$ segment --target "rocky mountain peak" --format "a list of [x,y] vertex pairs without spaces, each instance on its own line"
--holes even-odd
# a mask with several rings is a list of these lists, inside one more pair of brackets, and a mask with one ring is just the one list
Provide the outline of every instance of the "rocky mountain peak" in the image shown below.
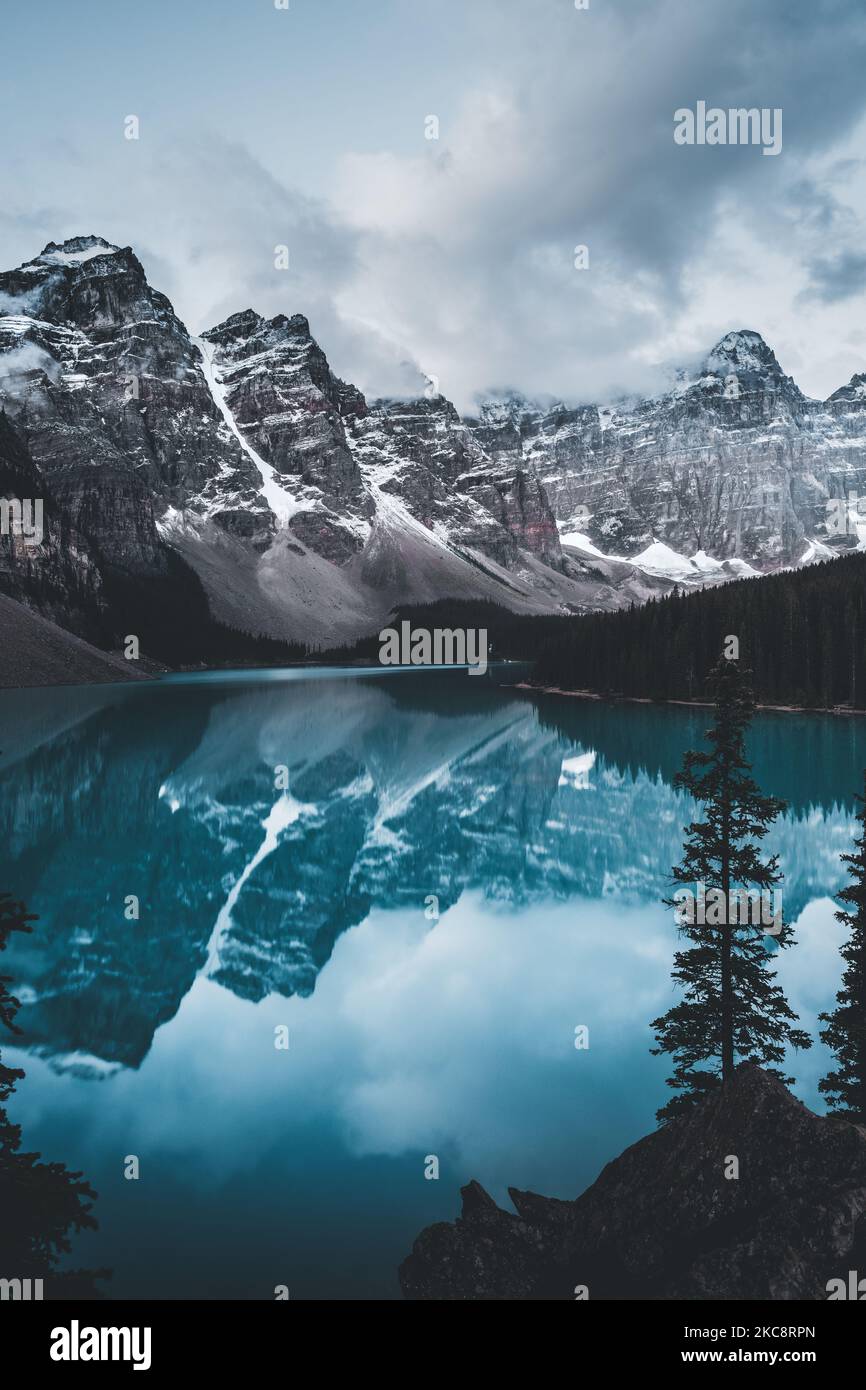
[[201,334],[207,341],[219,341],[250,336],[264,329],[287,336],[312,338],[309,321],[304,315],[297,313],[290,316],[284,313],[279,313],[269,320],[250,307],[233,314],[219,324]]
[[[312,335],[305,315],[279,313],[269,320],[248,308],[200,335],[222,393],[243,440],[280,479],[297,478],[307,488],[317,489],[332,504],[356,503],[362,490],[360,473],[348,446],[343,419],[364,415],[367,406],[359,391],[334,377],[324,353]],[[356,536],[350,540],[351,549],[358,548]],[[311,494],[304,499],[311,505]]]
[[12,271],[0,275],[0,290],[20,307],[20,311],[47,323],[72,327],[104,336],[143,322],[159,323],[174,333],[186,333],[167,298],[149,285],[144,269],[131,247],[120,248],[99,236],[86,235],[48,243],[38,257]]
[[79,265],[99,255],[119,253],[120,248],[110,243],[100,236],[86,235],[66,239],[62,243],[49,242],[37,258],[36,262],[58,266],[72,266]]
[[[463,419],[435,382],[414,399],[373,400],[334,374],[303,313],[264,315],[248,306],[192,340],[166,297],[151,287],[133,250],[91,234],[49,242],[34,260],[0,275],[0,403],[74,529],[129,571],[163,574],[170,546],[201,571],[209,593],[221,604],[229,586],[218,566],[238,568],[224,613],[246,630],[258,624],[263,594],[272,594],[268,631],[296,636],[297,594],[303,593],[300,621],[330,624],[338,608],[353,632],[388,600],[480,592],[534,610],[619,606],[654,592],[674,571],[707,583],[706,556],[717,566],[734,559],[770,569],[826,553],[827,499],[866,489],[862,420],[866,404],[866,375],[857,376],[825,403],[806,400],[758,332],[743,328],[722,336],[698,373],[687,372],[663,395],[600,407],[502,388]],[[321,585],[333,586],[333,608],[317,604]],[[832,541],[840,548],[859,544],[854,534]],[[659,568],[656,540],[672,562]],[[251,565],[262,567],[251,586]]]
[[297,313],[290,316],[279,314],[272,319],[271,323],[274,328],[285,329],[290,335],[307,338],[312,338],[309,321],[304,315]]
[[746,329],[728,332],[714,347],[706,359],[706,369],[718,374],[734,372],[750,372],[784,378],[784,373],[772,350],[757,331]]
[[401,398],[376,398],[370,405],[371,412],[377,415],[387,415],[395,422],[399,421],[403,423],[417,422],[422,429],[432,422],[443,421],[455,424],[460,424],[460,417],[453,403],[440,393],[436,393],[417,397]]
[[855,373],[847,384],[841,387],[828,398],[828,404],[849,404],[858,406],[862,408],[866,405],[866,373]]
[[272,350],[288,351],[296,363],[306,362],[315,363],[319,372],[330,373],[325,355],[312,335],[308,319],[299,312],[290,316],[281,312],[269,320],[250,308],[234,314],[216,326],[203,332],[201,336],[205,341],[212,344],[235,361]]
[[500,395],[497,394],[480,401],[477,410],[477,418],[483,425],[501,426],[505,424],[515,424],[526,411],[531,408],[525,397],[513,390]]
[[247,338],[257,331],[265,320],[251,307],[231,315],[226,319],[209,330],[204,331],[201,335],[206,341],[225,345],[234,340]]

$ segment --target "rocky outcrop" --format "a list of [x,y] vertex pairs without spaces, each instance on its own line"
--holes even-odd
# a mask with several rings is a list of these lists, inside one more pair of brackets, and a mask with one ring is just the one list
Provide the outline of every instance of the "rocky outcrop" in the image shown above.
[[545,491],[537,478],[519,468],[505,478],[490,477],[481,472],[463,481],[466,491],[484,506],[512,538],[517,546],[532,552],[551,568],[561,570],[564,566],[557,524]]
[[[827,1299],[830,1279],[847,1279],[849,1270],[866,1269],[866,1130],[836,1118],[819,1118],[793,1097],[781,1083],[753,1064],[742,1065],[729,1087],[637,1143],[605,1167],[597,1181],[577,1201],[563,1201],[509,1189],[516,1214],[500,1209],[476,1181],[463,1188],[463,1212],[454,1224],[439,1223],[423,1231],[399,1271],[404,1296],[411,1299],[731,1299]],[[740,1176],[725,1177],[735,1157]]]
[[235,315],[201,336],[212,348],[226,402],[244,439],[281,478],[291,478],[320,492],[330,505],[353,504],[364,491],[361,476],[348,445],[341,410],[363,411],[362,397],[349,401],[344,384],[332,375],[325,354],[313,339],[307,319],[298,313],[288,318],[284,313],[266,321],[251,309]]

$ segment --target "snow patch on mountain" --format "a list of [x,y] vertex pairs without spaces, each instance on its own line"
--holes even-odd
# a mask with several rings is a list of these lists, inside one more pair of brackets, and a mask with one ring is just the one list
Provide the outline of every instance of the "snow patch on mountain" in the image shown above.
[[230,430],[247,456],[254,464],[262,479],[261,494],[282,525],[305,507],[278,481],[276,472],[272,466],[264,461],[243,436],[227,403],[220,370],[214,361],[214,346],[202,337],[195,337],[191,340],[201,353],[203,375],[213,399]]
[[642,551],[631,557],[604,552],[596,546],[585,532],[564,529],[560,536],[562,544],[609,562],[632,566],[649,576],[665,578],[674,583],[700,585],[710,582],[736,578],[759,577],[760,572],[741,559],[719,560],[698,549],[691,558],[681,554],[663,542],[654,541]]
[[44,252],[37,258],[40,264],[63,266],[80,265],[97,256],[116,253],[120,248],[104,244],[90,247],[76,251],[57,250]]
[[593,787],[589,779],[591,772],[595,766],[597,757],[596,751],[592,750],[571,757],[563,758],[558,783],[559,787],[570,787],[575,790],[589,790]]
[[703,550],[698,550],[692,558],[681,555],[663,542],[655,541],[630,562],[650,573],[664,575],[675,580],[700,580],[713,575],[719,575],[726,572],[732,577],[757,577],[759,572],[743,560],[735,558],[724,562],[707,555]]
[[285,831],[296,823],[301,817],[315,814],[317,807],[297,801],[287,791],[274,804],[261,825],[265,836],[237,879],[217,917],[207,951],[206,975],[212,974],[219,966],[220,948],[232,925],[232,915],[246,883],[258,867],[277,847]]

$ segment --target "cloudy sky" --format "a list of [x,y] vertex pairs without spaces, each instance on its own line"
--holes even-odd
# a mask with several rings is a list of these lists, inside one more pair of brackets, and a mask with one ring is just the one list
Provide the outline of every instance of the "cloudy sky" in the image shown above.
[[[238,309],[305,313],[337,372],[373,394],[415,390],[424,371],[464,410],[482,392],[509,388],[585,401],[654,388],[671,362],[690,362],[732,327],[757,328],[805,392],[824,397],[866,364],[866,7],[858,0],[592,0],[580,11],[572,0],[288,0],[152,0],[132,7],[112,0],[4,0],[4,78],[0,86],[1,268],[32,258],[49,241],[90,231],[136,249],[151,279],[196,333]],[[679,146],[673,141],[674,111],[704,100],[711,106],[782,108],[783,149],[775,158],[752,146]],[[274,267],[277,245],[289,247],[289,270]],[[577,245],[589,248],[589,269],[574,268]],[[141,123],[137,142],[123,136],[130,114]]]

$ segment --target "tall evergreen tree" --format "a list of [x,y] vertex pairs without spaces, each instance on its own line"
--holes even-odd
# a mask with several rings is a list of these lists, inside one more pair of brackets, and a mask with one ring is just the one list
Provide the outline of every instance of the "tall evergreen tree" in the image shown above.
[[[40,1154],[21,1152],[21,1128],[10,1121],[6,1111],[0,1104],[0,1273],[4,1278],[41,1278],[46,1281],[44,1297],[91,1298],[100,1295],[95,1280],[107,1277],[107,1271],[57,1271],[57,1260],[71,1250],[69,1233],[97,1226],[90,1210],[97,1193],[82,1179],[82,1173],[70,1172],[62,1163],[40,1163]],[[13,932],[29,933],[36,918],[8,894],[0,894],[0,952],[4,951]],[[11,977],[0,974],[0,1025],[12,1034],[21,1033],[14,1020],[20,1003],[10,992]],[[9,1068],[0,1060],[0,1102],[7,1100],[24,1074],[22,1070]]]
[[[693,944],[675,952],[673,978],[684,990],[682,999],[651,1025],[657,1037],[653,1054],[672,1053],[675,1073],[667,1082],[678,1094],[657,1113],[662,1122],[684,1111],[698,1098],[730,1080],[738,1059],[768,1064],[782,1062],[786,1045],[807,1049],[812,1043],[807,1034],[793,1026],[797,1021],[774,977],[773,956],[764,939],[765,928],[740,919],[751,914],[733,908],[735,894],[752,889],[766,892],[781,882],[777,856],[762,860],[759,843],[786,804],[777,798],[763,795],[752,776],[745,752],[745,732],[755,711],[749,676],[736,660],[719,659],[708,679],[715,704],[713,727],[707,732],[710,752],[688,751],[674,782],[703,804],[703,818],[687,826],[683,861],[672,870],[674,881],[698,893],[698,884],[721,893],[721,910],[715,902],[700,923],[697,910],[680,930]],[[791,930],[782,920],[773,923],[773,938],[782,949],[794,943]],[[791,1081],[772,1066],[768,1069],[787,1083]]]
[[836,913],[837,920],[849,929],[849,937],[840,950],[846,966],[834,1012],[819,1015],[827,1025],[820,1037],[836,1054],[839,1066],[819,1082],[819,1089],[827,1095],[830,1108],[861,1124],[866,1124],[866,772],[864,772],[864,796],[858,796],[859,808],[857,817],[862,833],[854,842],[854,852],[840,857],[850,867],[850,882],[837,896],[846,906]]

